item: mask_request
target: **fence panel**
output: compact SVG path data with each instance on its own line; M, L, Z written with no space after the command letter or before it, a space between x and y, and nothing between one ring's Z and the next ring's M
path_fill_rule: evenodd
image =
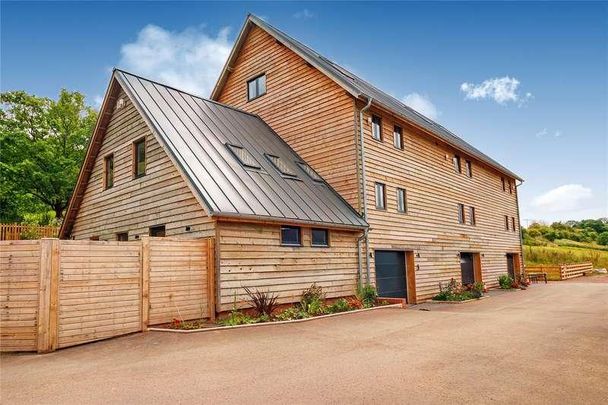
M143 330L150 324L169 322L174 318L185 320L215 316L214 301L214 239L181 240L166 238L143 238L139 241L121 242L45 239L33 241L0 241L0 301L1 307L0 330L0 351L31 351L46 352L65 347Z
M0 351L35 351L37 346L37 324L40 269L40 241L0 241Z
M24 225L18 224L0 224L0 241L33 239L48 238L54 238L58 236L59 227L53 226Z
M585 273L589 272L593 270L593 266L592 262L584 262L586 263L568 264L562 265L560 269L561 271L561 279L563 280L578 277L585 275Z
M209 316L208 272L207 241L195 240L185 240L162 238L150 238L149 247L149 324L158 324L170 322L174 319L187 320L204 318Z
M139 331L141 312L141 242L122 242L74 241L61 241L60 262L59 295L58 348Z

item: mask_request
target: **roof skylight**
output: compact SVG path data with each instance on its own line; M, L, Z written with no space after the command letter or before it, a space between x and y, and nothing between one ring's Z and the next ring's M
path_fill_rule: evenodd
M230 144L225 144L228 148L242 165L247 168L261 169L260 165L250 153L245 149L243 147Z
M297 162L297 163L302 170L313 180L319 182L323 182L323 180L308 164L301 162Z
M297 174L279 157L274 155L266 154L265 155L268 159L273 165L282 175L290 177L297 177Z

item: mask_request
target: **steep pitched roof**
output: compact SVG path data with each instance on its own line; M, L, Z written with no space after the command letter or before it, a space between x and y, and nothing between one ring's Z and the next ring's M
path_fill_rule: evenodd
M368 225L347 202L325 182L320 178L313 179L304 161L258 116L151 81L120 70L115 69L109 89L114 89L114 82L118 83L129 96L164 148L187 179L209 215L220 217L231 217L285 221L343 227L363 228ZM253 160L248 168L240 162L234 147L244 148ZM78 208L78 203L71 202L65 222L73 218ZM91 145L101 144L103 134L94 133ZM73 196L82 195L84 185L80 179ZM280 167L289 175L281 174L271 160L279 158ZM90 160L95 160L95 154L88 154L82 168L89 167Z
M226 80L231 67L236 59L247 34L254 25L259 27L334 81L354 97L366 99L372 98L372 103L388 110L430 133L455 148L518 180L522 180L519 176L468 143L441 125L428 118L349 71L274 27L258 17L250 14L247 18L221 74L211 95L211 99L217 99Z

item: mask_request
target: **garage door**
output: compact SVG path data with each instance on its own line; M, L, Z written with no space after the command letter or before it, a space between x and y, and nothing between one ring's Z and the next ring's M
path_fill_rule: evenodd
M405 253L398 251L375 251L376 284L379 296L383 297L406 298L405 261Z

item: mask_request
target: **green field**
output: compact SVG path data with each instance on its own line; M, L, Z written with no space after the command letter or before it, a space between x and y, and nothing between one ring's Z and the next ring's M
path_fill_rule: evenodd
M608 249L598 246L588 245L572 242L572 245L576 244L578 246L565 246L564 241L560 241L560 245L544 246L530 246L524 245L524 260L526 265L545 264L556 264L575 263L591 261L595 268L608 268Z

